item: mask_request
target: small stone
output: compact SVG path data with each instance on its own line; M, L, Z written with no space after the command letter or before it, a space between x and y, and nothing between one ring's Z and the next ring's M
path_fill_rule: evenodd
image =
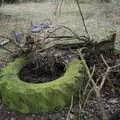
M111 99L107 102L114 104L118 103L118 102L117 98L113 98Z
M16 120L16 118L12 117L11 116L10 120Z
M7 113L10 114L10 112Z
M49 113L49 118L52 119L52 115L50 114Z
M62 117L61 120L65 120L65 117Z
M109 109L110 106L106 104L105 107L107 109Z
M32 117L36 117L36 115L34 114L32 114Z

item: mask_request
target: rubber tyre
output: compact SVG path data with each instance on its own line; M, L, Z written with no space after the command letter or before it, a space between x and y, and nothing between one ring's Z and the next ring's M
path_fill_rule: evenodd
M63 76L53 81L45 83L36 83L38 84L32 83L28 83L21 80L20 79L18 75L18 74L21 69L25 64L26 60L25 62L24 58L18 58L20 59L16 59L14 62L8 63L8 65L0 71L0 93L3 101L8 107L8 108L24 113L31 113L48 112L53 110L58 107L62 107L66 105L70 104L71 98L75 93L78 89L83 79L83 74L79 72L80 68L82 71L83 67L83 66L80 60L76 59L76 58L71 60L71 62L67 65L66 66L66 71ZM76 78L80 77L79 78L79 79Z

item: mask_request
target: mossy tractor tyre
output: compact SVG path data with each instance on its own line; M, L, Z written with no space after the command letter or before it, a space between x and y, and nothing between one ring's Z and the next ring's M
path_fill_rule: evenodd
M48 112L55 109L57 107L62 107L68 104L70 104L71 98L75 93L78 89L83 79L83 74L79 72L80 68L82 71L83 67L82 62L76 58L72 59L66 66L66 70L64 74L64 75L53 81L52 81L45 83L36 83L38 84L32 83L28 83L21 80L20 79L18 73L19 75L19 72L26 63L26 60L23 58L19 58L12 62L8 63L8 65L0 71L0 93L2 97L4 104L8 106L8 108L21 112L26 113L33 113L44 112ZM76 78L80 77L79 78L79 79Z

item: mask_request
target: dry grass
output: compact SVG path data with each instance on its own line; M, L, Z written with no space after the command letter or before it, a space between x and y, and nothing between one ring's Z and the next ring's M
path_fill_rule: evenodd
M26 31L29 27L32 20L33 22L34 23L39 24L44 22L45 19L51 19L53 23L55 26L60 25L65 25L71 28L75 32L83 35L87 33L84 32L84 27L82 21L75 3L71 2L68 2L68 0L65 0L64 4L62 6L61 10L61 14L60 16L57 11L57 14L58 15L54 15L56 7L57 2L51 2L33 3L17 4L9 5L5 5L1 7L0 8L0 33L3 34L11 34L9 33L13 30L20 31ZM85 20L87 28L91 36L96 40L100 40L106 36L108 33L109 35L109 31L114 30L120 31L119 14L119 4L114 2L107 4L100 4L96 2L91 2L85 1L81 0L81 8L84 15ZM1 55L3 60L3 56L7 57L6 56L3 52L4 51L0 51L0 57ZM1 15L2 13L2 17L1 19ZM1 38L0 42L2 40Z
M71 3L67 3L67 0L66 3L62 5L61 14L59 16L57 11L56 16L54 15L56 8L55 8L57 3L52 2L38 3L30 3L15 5L7 5L0 8L1 13L4 14L8 18L0 21L0 27L1 25L0 33L2 33L9 34L12 30L25 31L29 28L31 22L40 24L41 22L42 24L45 19L51 19L52 21L56 26L60 24L61 25L65 25L69 27L74 31L75 31L80 34L86 34L84 31L84 27L78 11L75 4ZM90 34L95 40L99 40L107 35L112 30L120 31L119 24L120 26L119 19L119 8L115 6L118 4L114 3L104 4L92 3L84 3L84 5L82 0L82 4L81 4L83 15L84 13L85 22L88 30ZM104 113L104 111L103 107L101 103L100 93L103 86L105 82L106 78L112 67L107 66L107 68L102 80L102 81L99 87L94 81L88 67L83 58L82 59L87 70L87 73L89 77L89 79L95 92L100 104L100 108L102 112L102 116L104 120L108 119ZM69 119L69 115L72 108L73 102L73 98L71 103L70 110L68 114L68 118L66 119ZM5 53L1 52L1 56L5 56ZM93 69L93 73L94 75L94 71ZM103 61L104 63L104 58Z
M51 19L55 25L65 25L71 28L77 32L83 34L84 34L84 30L81 18L79 16L78 10L76 7L76 5L70 2L71 3L66 2L68 3L63 4L61 11L61 15L58 15L54 16L55 9L56 7L56 3L54 2L45 2L41 3L30 3L15 5L6 5L0 8L1 13L5 14L12 15L17 18L19 22L19 19L25 19L25 23L31 24L30 23L30 21L33 21L33 23L40 23L44 21L44 19ZM90 3L82 3L81 5L82 11L84 15L86 24L88 28L88 31L90 31L90 34L96 39L101 39L101 36L106 36L113 28L119 30L119 8L115 6L117 5L115 3L105 4L101 4L94 2ZM20 23L23 25L24 25L24 23ZM31 9L28 9L29 8Z

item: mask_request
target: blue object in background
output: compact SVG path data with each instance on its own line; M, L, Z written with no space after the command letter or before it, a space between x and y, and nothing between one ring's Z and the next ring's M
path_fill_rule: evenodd
M13 34L16 41L19 42L24 38L24 34L22 33L18 33L14 31L13 30Z
M31 28L31 32L40 32L40 30L50 28L54 27L51 25L45 24L41 24L39 25L32 25Z

